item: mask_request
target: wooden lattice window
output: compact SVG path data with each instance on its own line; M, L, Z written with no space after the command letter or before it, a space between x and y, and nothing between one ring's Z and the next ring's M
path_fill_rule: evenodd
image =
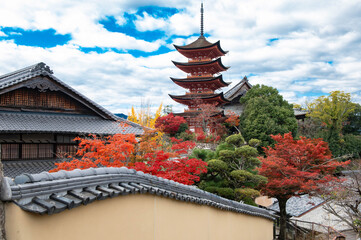
M12 144L1 144L1 160L17 160L22 159L27 160L46 159L50 159L56 157L60 158L70 156L75 156L76 154L77 148L75 144L57 144L55 150L54 148L54 144L34 143L28 143L16 144L10 143ZM54 154L54 149L56 152L56 154Z
M58 144L57 147L56 152L56 156L60 158L62 158L70 156L75 156L77 151L76 145L70 144Z
M19 144L1 144L1 159L4 160L10 160L19 159Z
M34 159L38 158L38 144L22 144L22 159Z
M53 144L39 144L38 149L38 157L41 158L52 158L54 154L52 153L54 153L53 148L54 147Z
M53 152L53 144L22 144L22 159L47 159L52 158L54 157Z

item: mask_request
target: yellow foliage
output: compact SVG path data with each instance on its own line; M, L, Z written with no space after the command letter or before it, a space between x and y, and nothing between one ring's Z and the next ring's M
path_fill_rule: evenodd
M150 106L148 103L147 106L141 106L140 110L137 113L135 110L133 105L129 114L128 119L130 121L138 124L144 127L151 128L155 128L155 124L156 120L160 117L162 108L162 103L161 103L157 110L155 114L152 114L151 111Z
M131 111L128 117L128 120L132 122L136 123L144 127L154 129L156 120L161 116L162 107L162 103L161 103L154 115L151 113L150 104L147 104L145 107L143 104L138 112L135 111L134 106L132 106ZM152 140L160 144L162 141L164 133L160 131L157 131L157 134L154 134L151 140Z
M293 109L301 109L301 105L299 104L293 103L292 106L293 104Z
M322 96L316 99L308 105L309 113L308 115L313 118L317 119L327 126L328 128L341 129L342 127L342 123L346 121L348 117L355 109L356 105L351 102L351 97L350 93L345 93L342 91L332 91L329 96Z

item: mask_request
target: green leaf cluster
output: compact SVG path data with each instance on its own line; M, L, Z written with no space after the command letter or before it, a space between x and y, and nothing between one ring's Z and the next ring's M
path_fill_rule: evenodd
M244 104L245 107L243 113L240 118L240 122L241 132L246 136L246 140L248 141L253 138L261 140L261 146L268 146L272 144L273 140L270 135L282 134L290 132L295 136L297 132L297 124L292 105L287 102L279 93L277 89L263 85L256 85L251 89L249 90L245 96L241 98L240 102Z
M246 143L242 135L236 134L226 138L224 143L219 144L216 149L216 151L195 149L192 154L192 156L197 156L208 162L208 172L201 177L201 181L199 187L204 190L226 198L239 201L241 200L249 204L254 204L254 198L259 195L258 187L267 182L266 178L257 174L256 168L261 164L257 157L259 154L256 148L251 146ZM251 142L256 146L261 142L254 138Z
M338 132L340 132L342 128L343 123L347 120L350 114L354 112L356 105L351 102L351 97L350 93L345 93L342 91L333 91L327 96L322 96L316 99L308 105L309 115L310 117L318 120L327 126L328 129L333 129Z
M202 159L202 160L207 162L215 157L216 153L211 150L207 149L194 148L191 155L189 156L190 160L192 158Z
M343 130L343 134L349 134L360 135L361 133L361 105L359 104L354 104L355 108L353 112L351 113L350 114L345 125L344 126L342 130Z
M338 157L346 155L355 158L360 158L361 154L361 140L360 136L361 126L361 106L352 102L350 94L339 91L333 91L327 96L322 96L316 99L312 102L308 104L309 118L300 124L300 130L299 134L309 137L318 138L322 138L329 143L328 144L333 156Z

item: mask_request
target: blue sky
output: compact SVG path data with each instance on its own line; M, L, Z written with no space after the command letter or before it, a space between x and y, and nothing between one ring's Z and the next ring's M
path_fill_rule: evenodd
M35 1L16 0L1 2L0 7L0 54L2 58L0 66L0 75L43 61L53 69L56 76L95 101L113 112L128 113L132 105L137 106L147 101L156 108L161 102L165 105L173 105L174 111L181 111L184 107L172 101L167 94L184 94L184 90L173 83L168 77L185 77L184 73L172 65L171 61L187 61L184 57L175 51L173 44L183 45L195 40L199 36L200 8L200 1L182 0L131 1L127 0L79 1L64 0L60 1ZM317 97L335 90L350 92L355 102L361 103L361 5L359 0L305 0L301 2L283 0L267 1L205 0L205 32L208 40L212 42L221 40L222 49L230 51L222 60L225 65L232 67L223 74L225 80L235 85L246 75L252 84L263 84L276 87L289 102L303 104Z

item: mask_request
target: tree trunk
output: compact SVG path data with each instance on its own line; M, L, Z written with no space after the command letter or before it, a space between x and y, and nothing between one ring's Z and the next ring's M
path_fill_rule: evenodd
M288 199L281 198L277 198L278 200L280 212L280 223L279 240L287 240L286 237L287 218L286 205L286 203Z

